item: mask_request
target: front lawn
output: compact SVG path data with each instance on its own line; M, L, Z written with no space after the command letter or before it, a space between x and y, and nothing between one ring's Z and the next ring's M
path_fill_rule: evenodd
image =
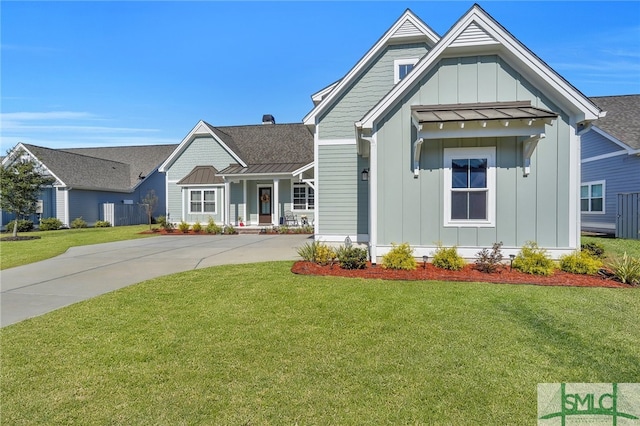
M159 278L1 329L2 424L390 424L536 424L536 384L547 382L640 382L640 291L628 290L463 283L386 281L292 275L290 262L270 263L216 267Z
M0 270L44 260L61 254L67 251L70 247L103 243L153 236L149 234L140 234L140 232L150 229L148 225L136 225L134 226L126 226L103 228L92 228L70 229L51 231L39 231L24 233L18 233L19 236L39 236L40 239L17 241L0 241ZM2 233L3 238L12 234L10 233Z

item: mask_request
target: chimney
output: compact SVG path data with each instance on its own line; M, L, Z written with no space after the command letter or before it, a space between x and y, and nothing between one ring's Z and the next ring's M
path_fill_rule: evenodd
M262 124L275 124L275 118L270 114L264 114L262 118Z

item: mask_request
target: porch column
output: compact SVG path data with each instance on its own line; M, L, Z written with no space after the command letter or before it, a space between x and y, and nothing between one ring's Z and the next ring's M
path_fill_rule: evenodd
M224 187L224 207L222 221L224 223L229 223L230 225L230 222L226 222L229 220L230 216L230 182L226 181L225 180Z
M274 221L272 217L272 222L277 225L279 224L280 213L279 198L279 179L273 179L274 187L273 201L274 207L275 219Z
M243 215L244 223L249 226L250 222L249 218L247 215L247 181L243 179Z

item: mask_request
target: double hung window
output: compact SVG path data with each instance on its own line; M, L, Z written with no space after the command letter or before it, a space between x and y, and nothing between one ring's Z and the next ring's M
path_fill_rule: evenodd
M589 182L581 184L581 211L587 213L604 213L605 210L604 205L605 183L604 181L597 181L593 182Z
M193 189L189 191L189 213L193 214L200 213L207 213L216 214L216 193L215 189Z
M314 209L314 190L309 186L305 183L294 183L293 188L293 210L310 210Z

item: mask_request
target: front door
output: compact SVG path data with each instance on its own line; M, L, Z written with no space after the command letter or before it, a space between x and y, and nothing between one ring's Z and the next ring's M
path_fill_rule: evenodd
M272 189L269 187L260 187L258 190L259 219L259 224L272 224Z

